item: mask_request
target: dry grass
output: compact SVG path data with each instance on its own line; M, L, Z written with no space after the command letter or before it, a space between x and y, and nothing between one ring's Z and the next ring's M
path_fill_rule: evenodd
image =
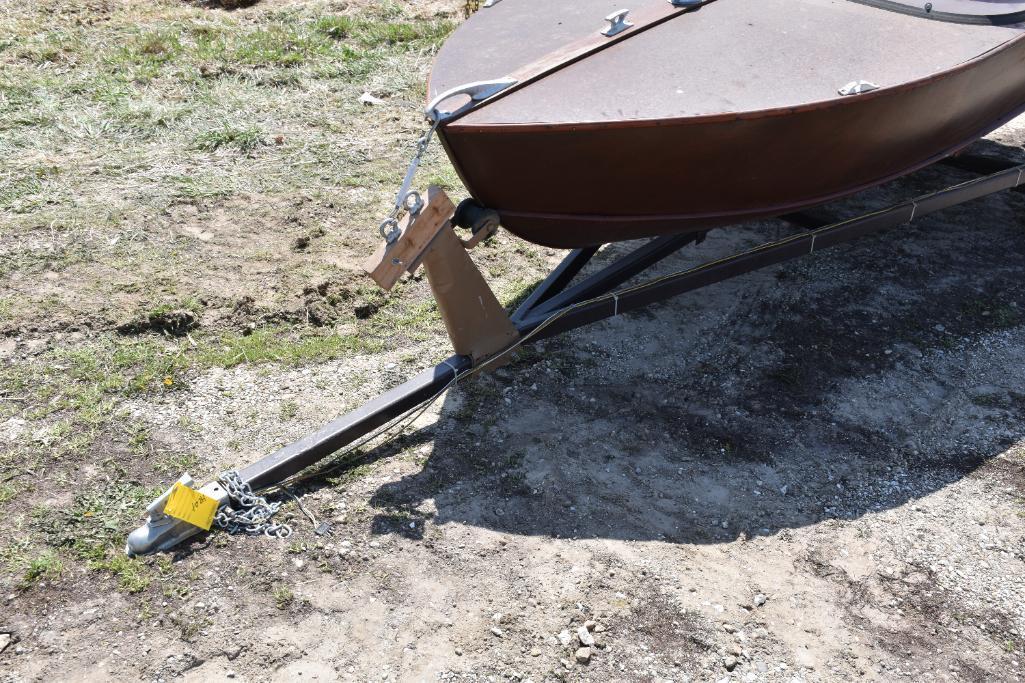
M113 517L98 548L71 552L40 531L39 516L53 513L48 504L30 513L55 491L94 495L129 476L157 486L168 476L161 462L195 462L181 453L156 455L150 428L127 414L124 403L189 390L191 380L212 368L259 364L278 369L405 347L405 355L425 363L445 355L446 339L424 281L410 282L388 297L368 286L357 266L375 245L377 218L386 211L423 125L419 108L433 54L463 13L461 3L327 2L206 3L177 0L79 0L30 3L0 0L0 246L0 429L18 435L0 440L0 505L9 513L9 582L14 585L35 557L71 564L73 572L32 571L55 582L86 565L121 575L124 590L137 591L147 580L137 566L113 563L117 542L142 500L136 496ZM480 250L479 259L501 295L511 301L546 269L548 253L503 238ZM198 326L172 336L126 324L182 309L197 317ZM462 193L458 179L437 145L427 158L422 179ZM359 101L365 91L391 103L370 108Z

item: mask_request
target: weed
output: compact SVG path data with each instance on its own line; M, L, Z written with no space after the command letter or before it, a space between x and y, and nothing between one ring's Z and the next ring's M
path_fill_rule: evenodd
M177 626L179 630L179 635L184 642L191 643L210 622L207 618L180 614L174 614L170 617L173 624Z
M326 16L317 20L314 25L315 30L325 35L334 40L342 40L350 37L353 33L356 26L354 20L346 16Z
M0 485L0 506L14 499L19 493L18 489L12 485L8 484Z
M161 577L166 578L171 576L173 572L173 563L170 557L162 556L155 559L154 566Z
M191 452L186 452L182 453L176 452L164 456L157 460L155 464L155 469L160 472L173 475L178 476L195 468L199 461L197 455Z
M117 578L120 589L131 594L138 593L146 589L150 585L151 580L147 573L146 567L142 562L128 557L119 552L114 552L113 557L89 561L87 565L89 569L96 571L108 571Z
M46 551L27 562L23 577L23 585L27 587L42 578L56 578L63 570L63 562L55 551Z
M280 410L280 417L282 421L289 421L295 418L298 413L299 406L295 401L287 400L282 403Z
M273 361L293 365L309 362L321 362L356 353L371 353L380 350L380 342L365 340L354 334L330 334L314 336L303 336L296 339L294 335L283 329L267 328L245 335L222 335L219 345L207 348L200 353L200 364L208 366L231 367L244 363L255 363Z
M287 609L293 602L295 598L293 591L287 586L282 584L278 584L273 587L272 594L277 608L281 610Z
M212 152L222 148L232 148L242 153L249 153L259 146L265 144L263 131L256 127L244 128L235 128L226 126L220 129L207 131L197 136L195 140L195 147L204 151Z

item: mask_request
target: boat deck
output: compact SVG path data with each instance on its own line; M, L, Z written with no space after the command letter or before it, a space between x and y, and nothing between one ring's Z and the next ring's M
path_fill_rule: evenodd
M851 81L865 80L884 88L922 79L954 67L1023 34L1025 27L966 25L924 19L845 0L719 0L613 46L474 111L452 125L464 127L540 123L558 124L665 119L780 109L836 99L838 89ZM598 33L604 16L624 6L623 0L576 0L557 4L549 0L506 0L477 13L448 41L437 58L430 85L430 97L461 84L501 77L590 32ZM635 0L635 8L667 0ZM723 25L731 26L728 42L724 42Z

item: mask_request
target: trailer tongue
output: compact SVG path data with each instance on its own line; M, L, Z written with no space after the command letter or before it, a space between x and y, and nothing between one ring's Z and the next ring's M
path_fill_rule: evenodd
M200 490L221 504L225 519L248 515L259 523L247 530L281 536L281 529L268 521L267 502L245 496L314 475L309 469L333 455L348 450L403 424L405 418L461 381L505 362L520 347L734 277L817 252L878 231L897 228L935 212L1008 189L1025 187L1025 167L988 158L962 157L950 159L950 166L986 172L981 177L847 220L830 221L828 209L782 217L797 229L793 234L746 251L638 284L621 286L684 247L705 237L695 234L657 238L574 284L580 272L598 251L594 247L573 250L512 314L486 303L487 318L467 312L466 297L494 298L465 251L477 242L458 240L451 220L476 214L478 231L489 224L486 214L464 210L454 215L427 210L432 205L447 205L443 192L434 189L430 203L408 221L402 237L385 246L367 267L386 283L394 276L394 267L403 270L424 265L457 354L302 439L238 471L222 475L235 490L230 497L224 481L210 482ZM148 507L148 521L129 536L126 551L132 555L164 551L204 530L163 513L169 491ZM422 239L424 231L436 235L418 251L406 251L414 238ZM394 263L393 253L406 253L410 262ZM187 474L178 483L192 485Z

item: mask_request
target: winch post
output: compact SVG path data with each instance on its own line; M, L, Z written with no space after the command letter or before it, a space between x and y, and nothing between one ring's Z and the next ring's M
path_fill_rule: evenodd
M465 242L456 235L451 222L456 209L443 190L433 186L428 189L427 201L418 212L406 216L400 224L401 234L391 242L386 243L364 264L364 268L383 289L391 290L405 272L413 273L423 264L439 310L456 354L470 357L475 365L507 348L519 338L520 334L467 252L481 241L483 234Z

